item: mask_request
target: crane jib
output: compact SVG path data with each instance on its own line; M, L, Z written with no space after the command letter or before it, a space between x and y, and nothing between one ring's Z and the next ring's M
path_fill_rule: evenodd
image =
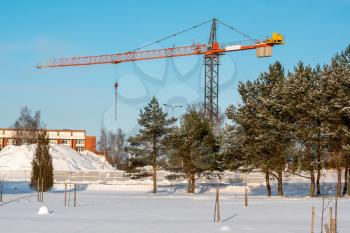
M99 64L116 64L126 62L145 60L157 59L174 57L195 55L206 54L221 53L253 49L256 49L260 47L270 47L274 45L274 44L264 42L250 45L241 45L237 44L227 45L224 47L218 45L216 48L208 48L206 44L197 44L189 46L176 47L153 50L130 52L115 54L92 56L86 56L66 58L59 58L50 60L47 64L43 65L38 65L37 68L63 67L66 66L79 66Z

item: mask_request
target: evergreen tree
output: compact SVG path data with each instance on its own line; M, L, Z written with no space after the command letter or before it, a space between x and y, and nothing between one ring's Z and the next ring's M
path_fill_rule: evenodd
M327 147L330 153L329 164L337 170L338 177L337 182L337 196L341 196L342 168L348 169L349 165L348 155L348 151L346 148L350 141L350 83L350 45L343 52L334 56L331 61L331 64L323 66L323 93L325 97L326 103L321 111L325 120L322 125L326 130L327 142Z
M153 167L153 193L156 193L157 189L157 169L158 163L157 161L160 156L164 155L164 148L166 141L167 137L173 128L173 124L176 122L176 118L168 118L166 114L159 105L157 98L153 97L148 105L144 107L144 109L140 111L138 122L141 127L137 135L129 138L130 146L129 150L133 156L138 157L145 158L148 163Z
M322 146L324 132L321 131L322 118L320 115L320 108L323 102L322 89L320 85L321 78L319 68L313 70L310 66L306 66L300 61L295 68L293 73L289 73L287 82L285 84L286 103L288 109L293 141L293 158L292 171L301 174L301 172L308 172L310 176L303 176L310 179L310 187L309 194L312 198L315 194L315 187L316 185L315 172L317 169L317 193L320 194L320 183L319 185L321 165L323 162L324 164Z
M285 102L283 85L285 81L284 71L282 66L278 61L269 67L268 72L262 73L257 81L252 82L240 83L239 90L242 100L242 104L237 107L231 106L226 111L227 117L240 127L243 138L242 143L242 151L245 155L246 163L265 173L267 192L269 197L271 194L271 188L269 183L270 175L274 176L278 182L278 195L283 195L283 179L282 177L288 158L290 146L290 138L288 120L288 115L285 108Z
M53 170L52 159L49 153L49 140L47 136L47 133L44 129L38 132L37 144L32 163L31 188L38 190L38 185L43 185L43 191L47 191L52 188L53 184ZM38 182L39 179L39 184Z
M194 193L195 187L196 174L199 175L205 171L210 172L220 170L220 161L218 157L219 145L217 138L214 134L212 125L204 115L201 106L190 106L182 117L180 127L174 130L174 131L170 138L168 148L170 148L170 160L169 158L170 169L177 172L181 172L186 175L188 182L188 193Z

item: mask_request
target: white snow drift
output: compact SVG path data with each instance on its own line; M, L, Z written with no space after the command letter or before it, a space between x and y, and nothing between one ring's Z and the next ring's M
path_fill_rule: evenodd
M95 153L89 151L85 151L80 153L76 151L70 147L65 145L50 145L50 153L52 157L54 170L58 171L77 170L114 170L114 168L106 161L104 157L96 155ZM36 145L31 145L13 146L11 145L6 147L0 151L0 170L31 170L32 165L31 164L35 151Z
M49 210L47 206L41 206L38 211L37 214L40 215L46 215L50 214Z

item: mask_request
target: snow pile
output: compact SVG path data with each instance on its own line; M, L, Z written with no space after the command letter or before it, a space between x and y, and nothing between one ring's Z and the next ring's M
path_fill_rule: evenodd
M81 153L76 151L70 147L65 145L50 145L50 154L52 157L54 170L58 171L79 170L114 170L114 168L103 158L90 151L85 151ZM31 164L34 154L36 145L31 145L13 146L11 145L6 147L0 151L0 169L13 170L31 170Z
M47 207L45 206L41 206L39 209L38 213L36 214L41 215L45 215L50 214L50 213Z
M224 226L220 228L220 231L227 232L231 230L231 228L227 226Z

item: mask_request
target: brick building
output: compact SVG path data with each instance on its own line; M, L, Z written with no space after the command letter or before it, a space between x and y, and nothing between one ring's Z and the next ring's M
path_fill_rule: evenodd
M62 144L70 146L74 149L78 151L87 150L91 151L96 152L96 136L86 136L86 130L73 130L67 129L59 130L47 129L47 133L51 144ZM0 150L7 145L12 145L16 144L16 140L18 133L18 129L8 128L0 128Z

